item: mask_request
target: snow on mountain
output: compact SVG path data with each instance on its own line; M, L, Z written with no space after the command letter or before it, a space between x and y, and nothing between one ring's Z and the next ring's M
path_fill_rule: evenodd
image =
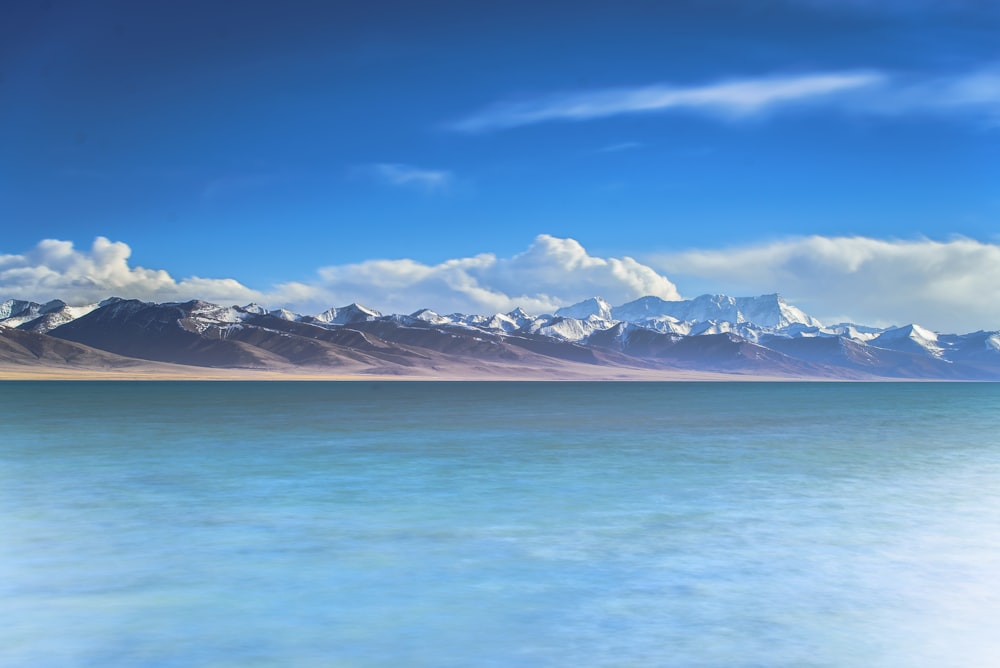
M775 295L747 298L706 295L692 300L672 302L648 296L614 308L597 296L550 314L532 316L521 309L490 315L460 314L441 315L426 308L409 315L384 315L355 303L314 316L303 316L283 309L268 311L256 304L226 307L197 300L163 304L111 298L98 305L71 307L58 300L43 304L14 300L0 303L0 325L11 326L133 357L212 366L266 367L289 364L388 364L419 368L428 354L458 355L464 365L481 354L495 355L499 349L506 360L527 356L644 368L680 368L836 378L877 377L1000 380L1000 332L978 332L962 335L937 333L917 325L880 329L845 323L826 327Z
M102 304L89 304L91 305L77 306L67 306L60 310L63 312L67 312L71 317L72 320L83 316L98 308Z
M430 309L422 309L406 317L436 326L450 326L483 330L495 333L503 333L510 334L524 329L536 320L535 316L531 316L519 307L507 313L498 313L490 316L474 314L453 313L448 315L441 315Z
M167 330L182 330L208 340L228 342L221 360L237 359L246 364L267 364L272 355L328 355L326 345L365 332L418 346L432 343L440 353L442 341L461 341L477 347L479 341L508 342L515 348L578 355L581 347L604 351L613 350L643 360L669 360L695 368L714 354L712 365L738 351L772 351L790 357L770 360L784 370L790 369L788 359L840 369L837 373L865 373L893 377L962 378L973 379L1000 378L1000 332L978 332L962 335L937 333L914 324L883 329L846 323L824 326L775 294L743 299L711 294L685 301L666 301L652 295L615 307L597 296L558 310L554 314L530 315L521 309L490 315L453 313L445 316L426 308L409 315L385 315L358 304L329 309L316 316L303 316L284 309L269 311L256 304L226 307L197 300L162 304L112 298L91 306L69 306L58 299L44 304L10 299L0 304L0 326L48 334L115 351L127 352L130 338L143 331L181 349L183 339L173 339ZM153 348L144 353L151 359L167 359ZM307 339L323 343L301 343Z
M346 306L338 308L331 308L315 316L314 320L320 323L328 325L342 325L375 320L383 315L379 312L356 303L353 303Z
M794 323L785 327L779 328L771 331L793 338L805 338L831 336L836 336L832 332L820 327L806 325L801 323ZM750 326L754 326L751 322L746 324Z
M626 322L637 327L667 334L683 335L684 336L690 335L692 330L696 323L684 322L670 316L660 316L660 317L637 321L633 321L613 320L616 322Z
M867 342L881 334L885 329L859 325L852 323L838 323L840 324L823 327L820 331L823 335L844 337L861 342Z
M70 306L61 300L56 299L44 304L19 300L8 300L0 304L0 325L28 330L40 333L46 333L59 326L84 315L97 308L99 304L94 304L82 306Z
M409 317L436 326L451 326L482 330L496 334L529 334L554 338L566 341L582 342L593 332L613 326L613 321L592 314L581 318L548 315L532 316L519 307L507 313L497 313L491 316L462 314L440 315L428 308L415 312ZM605 307L605 312L610 311L610 306L601 300ZM600 311L600 304L594 304Z
M609 321L613 320L612 313L612 306L600 297L594 297L580 302L576 304L558 309L554 315L558 317L572 318L580 320L585 320L592 315L602 320Z
M504 315L520 327L524 327L535 320L537 317L526 313L522 308L518 307Z
M268 311L268 315L273 317L292 322L299 321L302 317L302 316L283 308Z
M612 318L619 321L632 322L639 322L649 320L654 320L664 317L669 317L675 320L677 319L672 313L676 306L685 302L669 302L655 296L646 296L616 307L612 307Z
M939 358L943 356L944 350L938 341L938 334L915 324L910 324L902 327L890 328L870 340L869 344L877 347L908 352L924 352Z
M0 304L0 322L4 322L21 316L27 313L33 312L37 316L40 305L34 302L12 299L8 299Z
M689 335L705 335L724 334L734 332L735 328L735 324L728 321L715 321L710 320L694 322L689 332Z
M62 307L56 310L48 311L36 318L20 325L18 328L44 334L60 326L85 315L98 308L98 304L93 304L75 307L64 304Z
M214 323L237 323L242 321L247 317L248 313L239 307L225 307L201 301L187 302L183 305L191 304L190 317Z
M54 300L44 304L28 301L10 299L0 304L0 322L9 327L18 327L43 315L57 311L67 306L64 301Z
M819 330L820 323L775 295L746 298L735 298L719 295L704 295L692 300L669 302L653 296L644 297L614 308L605 299L594 297L560 309L553 315L532 316L519 307L507 313L487 315L457 313L442 315L430 309L423 309L403 318L433 326L449 326L478 329L500 334L514 334L520 332L576 342L585 342L593 332L610 328L615 322L625 321L662 333L688 336L735 333L750 341L757 341L761 333L781 331L789 336L828 335ZM289 320L297 319L322 325L343 325L376 320L384 317L375 310L354 304L345 307L330 309L314 317L303 318L285 311L272 311L271 315Z
M479 328L497 332L512 333L518 330L526 324L514 318L507 314L500 314L498 313L484 321L478 322L475 326Z
M722 298L730 301L743 316L744 320L765 327L783 328L795 325L804 325L808 327L822 327L822 323L808 315L796 307L786 303L778 293L750 298Z
M686 322L727 322L735 324L750 322L764 328L780 328L798 324L814 327L822 327L821 323L785 301L777 294L755 297L734 298L723 295L703 295L691 300L668 301L652 296L644 297L612 309L613 319L634 322L639 322L668 316Z
M596 331L602 331L612 327L617 323L599 317L595 315L591 315L584 319L554 316L538 318L525 329L530 333L573 342L583 342Z
M189 302L164 304L161 306L177 308L183 315L178 321L178 325L185 330L201 334L209 331L218 332L225 332L231 329L240 327L242 322L253 315L242 308L237 306L226 307L199 300L193 300Z
M522 307L518 307L504 315L506 315L515 320L533 320L536 316L531 315L524 311Z
M443 316L430 309L425 308L411 314L409 317L432 325L438 325L451 324L453 320L449 317Z
M533 323L541 319L527 313L519 307L507 313L498 313L487 318L476 316L465 316L463 323L477 328L499 333L512 333L530 328ZM548 321L549 316L543 316L541 320Z
M239 309L247 313L254 315L264 315L268 312L264 307L254 302L242 307L239 307Z

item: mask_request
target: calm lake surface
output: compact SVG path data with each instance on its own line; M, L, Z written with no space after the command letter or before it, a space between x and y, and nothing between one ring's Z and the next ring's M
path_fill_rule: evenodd
M31 667L316 667L983 666L1000 662L1000 384L640 383L7 382L0 392L0 665Z

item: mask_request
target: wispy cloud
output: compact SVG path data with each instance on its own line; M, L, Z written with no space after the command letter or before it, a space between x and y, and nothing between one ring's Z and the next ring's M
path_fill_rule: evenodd
M954 113L970 112L983 115L994 124L1000 119L1000 66L992 66L975 71L956 75L945 75L928 77L911 75L894 77L892 84L878 94L859 99L859 108L865 111L891 115L915 113Z
M645 113L682 108L697 109L732 116L745 116L761 112L774 106L792 104L881 84L884 76L876 72L835 72L779 77L770 77L724 81L701 86L681 87L666 85L605 89L553 95L538 99L494 105L452 124L452 129L470 133L491 131L551 121L582 121L626 114Z
M824 321L852 320L864 324L903 324L914 322L947 332L1000 328L1000 245L963 238L941 241L927 240L883 240L864 237L834 237L813 236L724 249L694 250L645 258L647 262L683 285L698 284L707 290L756 294L780 291L800 307Z
M607 145L600 148L597 152L600 153L616 153L624 151L628 151L638 149L644 146L642 143L633 141L627 141L625 142L620 142Z
M451 124L451 130L468 133L482 133L547 122L592 120L630 114L661 112L684 109L729 118L743 118L794 106L821 105L853 113L880 115L970 113L985 116L990 123L996 123L1000 117L1000 66L991 66L976 71L941 75L911 74L893 74L874 70L815 73L792 76L770 76L722 81L698 86L681 87L662 84L639 87L603 89L550 95L532 99L495 104Z
M453 179L452 173L446 170L428 169L401 163L375 163L361 167L360 171L380 182L393 186L408 187L431 191L441 190L449 186Z

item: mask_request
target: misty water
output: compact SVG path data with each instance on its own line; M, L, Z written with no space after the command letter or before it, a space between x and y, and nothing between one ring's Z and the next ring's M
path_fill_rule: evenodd
M0 382L0 665L41 667L452 666L985 666L1000 654L1000 384L661 383L340 383Z

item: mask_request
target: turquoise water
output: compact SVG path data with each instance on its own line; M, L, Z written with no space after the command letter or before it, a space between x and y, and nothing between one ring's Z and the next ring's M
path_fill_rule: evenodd
M415 383L0 383L0 665L25 667L468 666L968 666L996 664L1000 645L1000 384Z

